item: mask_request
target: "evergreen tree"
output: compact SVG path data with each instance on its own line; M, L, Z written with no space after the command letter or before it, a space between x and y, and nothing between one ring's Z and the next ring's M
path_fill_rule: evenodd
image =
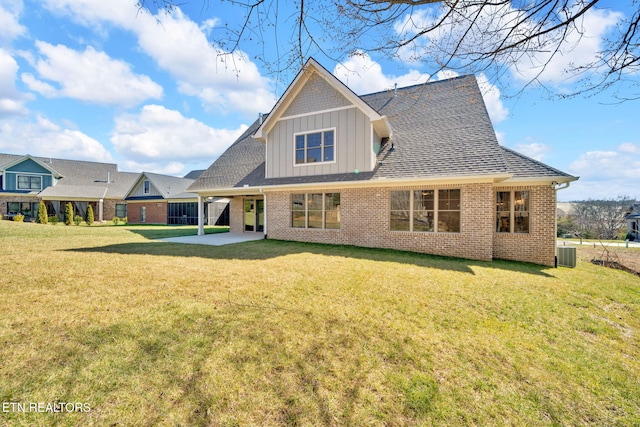
M37 223L43 224L47 224L48 222L48 215L46 207L44 202L40 201L38 208L36 220Z
M69 225L73 222L74 214L73 206L71 202L68 202L66 205L64 215L64 221L65 225Z
M94 220L94 214L92 206L89 204L86 212L85 219L86 224L90 226L93 224Z

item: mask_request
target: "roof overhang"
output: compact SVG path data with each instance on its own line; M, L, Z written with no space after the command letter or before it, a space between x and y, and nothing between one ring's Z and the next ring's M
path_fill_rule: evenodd
M498 185L510 186L525 185L529 186L538 185L551 185L568 184L575 181L579 179L579 177L571 176L559 176L555 177L542 177L520 178L512 178L502 181Z
M269 185L254 187L237 187L214 189L197 192L203 197L214 196L225 196L258 195L269 192L280 191L300 191L316 189L329 190L334 189L357 188L366 188L383 187L388 188L395 187L427 185L457 185L479 183L494 183L503 181L511 177L511 174L493 174L495 175L434 177L408 178L393 179L385 178L376 178L368 180L351 181L316 182L291 184Z

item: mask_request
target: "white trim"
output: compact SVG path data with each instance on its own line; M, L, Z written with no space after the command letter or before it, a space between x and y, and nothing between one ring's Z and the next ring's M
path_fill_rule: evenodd
M309 131L293 132L293 166L296 167L310 166L331 164L336 163L337 151L336 149L337 145L337 127L331 127L333 128L316 129ZM325 153L324 152L324 133L332 130L333 134L333 161L324 161L308 163L309 162L301 163L296 163L297 153L296 141L296 137L300 135L307 135L319 133L322 135L321 147L321 154ZM308 150L305 137L305 158L307 150ZM266 162L265 165L266 168Z
M260 194L259 189L265 192L274 191L301 191L317 189L322 190L353 188L363 188L378 187L382 188L407 186L408 187L427 185L455 185L470 184L491 183L495 185L511 177L511 174L495 174L495 175L460 177L437 177L429 178L373 179L360 181L320 182L297 184L288 184L257 187L233 187L195 191L204 196L235 196Z
M281 121L298 118L327 113L335 112L350 109L354 109L358 108L354 105L348 105L350 106L337 107L329 109L324 110L320 110L306 113L297 114L289 116L283 116L277 119L276 122Z

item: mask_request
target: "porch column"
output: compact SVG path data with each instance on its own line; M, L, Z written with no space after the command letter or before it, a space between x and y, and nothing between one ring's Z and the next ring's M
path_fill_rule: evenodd
M197 235L200 236L204 235L204 200L202 196L198 194L197 198L198 208L198 230Z
M265 193L263 193L263 197L264 201L263 208L264 221L263 228L263 232L266 237L267 234L267 224L268 222L267 217L268 219L267 212L267 194Z
M98 204L98 220L99 222L103 222L103 218L104 204L103 199L99 199Z

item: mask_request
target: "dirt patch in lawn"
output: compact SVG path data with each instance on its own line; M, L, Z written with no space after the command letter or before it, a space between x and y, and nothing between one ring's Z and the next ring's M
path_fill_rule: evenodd
M580 261L590 262L594 264L622 270L640 276L640 249L636 248L614 247L604 247L598 243L592 244L577 245L577 256Z

